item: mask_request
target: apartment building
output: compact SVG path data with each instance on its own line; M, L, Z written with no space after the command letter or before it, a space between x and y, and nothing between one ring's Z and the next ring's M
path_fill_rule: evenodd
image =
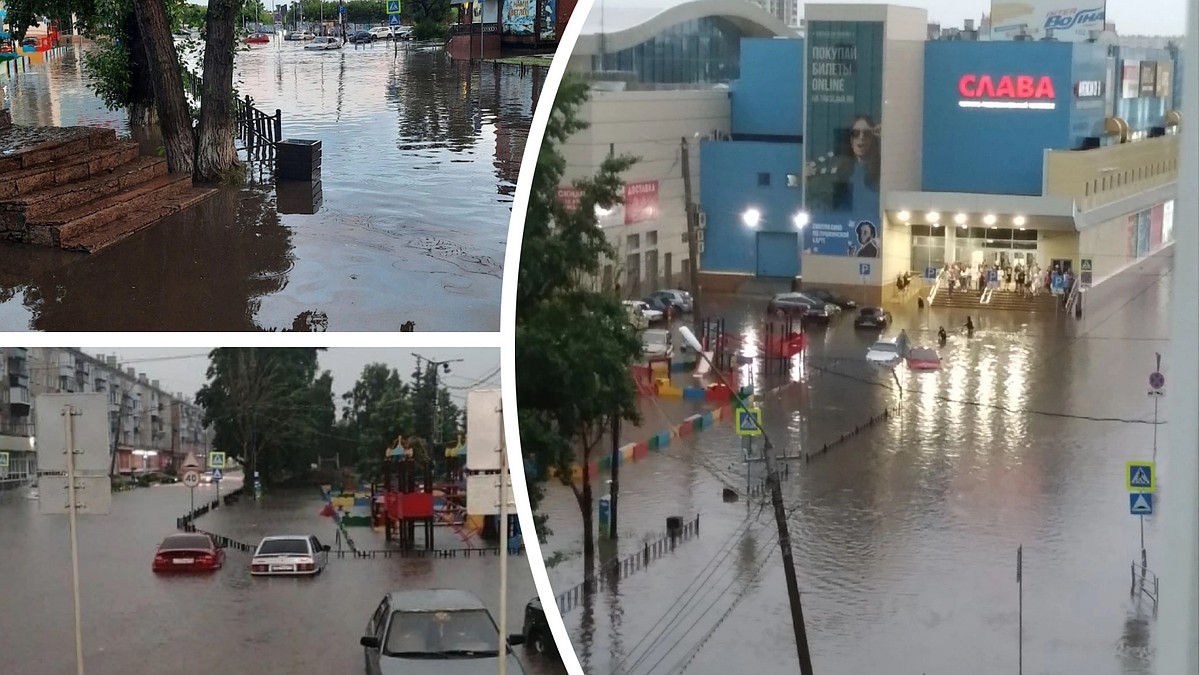
M7 381L4 403L0 408L0 452L8 452L8 468L0 466L0 480L20 479L36 473L36 463L32 439L36 437L33 409L37 395L47 393L108 393L110 422L116 450L113 461L113 472L126 474L144 470L160 470L179 465L189 453L203 461L209 447L209 435L203 424L204 410L191 403L191 396L165 391L158 381L132 367L125 366L114 356L93 356L74 348L3 348L3 374Z

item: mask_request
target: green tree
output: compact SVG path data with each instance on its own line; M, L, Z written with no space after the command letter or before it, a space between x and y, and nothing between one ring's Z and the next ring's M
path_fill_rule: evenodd
M219 348L211 351L206 383L197 394L196 403L205 409L205 423L215 430L214 446L235 458L246 467L248 477L259 471L264 484L306 472L315 461L327 439L332 436L335 411L331 389L332 379L328 372L318 375L318 348Z
M556 196L567 164L558 147L588 126L577 114L589 95L585 83L566 78L557 93L536 165L526 218L517 287L515 357L522 452L539 466L539 475L529 477L530 499L536 512L550 468L575 495L584 525L584 571L590 579L595 567L592 479L587 467L614 415L633 422L639 418L629 367L641 356L642 345L616 295L589 289L603 259L614 253L594 215L597 207L608 208L620 202L621 173L634 164L635 158L609 155L592 177L572 183L582 193L577 210L568 210ZM582 480L573 480L571 466L577 463L583 467ZM546 531L544 518L538 517L539 537Z
M353 440L352 455L343 459L357 464L364 473L371 475L381 461L385 448L389 447L404 431L412 429L413 421L412 390L401 380L398 370L379 363L373 363L365 366L352 390L342 395L342 433Z

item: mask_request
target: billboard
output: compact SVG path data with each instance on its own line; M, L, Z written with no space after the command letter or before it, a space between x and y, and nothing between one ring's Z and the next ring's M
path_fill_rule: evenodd
M624 187L624 223L628 225L653 220L658 217L659 205L659 182L655 180L648 180L628 183Z
M1122 60L1120 91L1122 99L1138 98L1140 82L1140 62L1136 61Z
M1173 90L1173 75L1171 62L1157 62L1157 80L1154 94L1155 98L1171 99Z
M466 435L467 451L466 469L470 471L495 471L501 469L501 455L503 451L503 424L501 416L501 392L497 390L476 390L468 392L466 401L467 431Z
M1157 87L1157 63L1152 61L1144 61L1140 63L1138 97L1154 97Z
M541 0L540 5L541 21L540 38L546 40L554 40L557 36L557 0Z
M804 251L809 254L880 258L880 180L882 91L884 27L882 22L814 21L808 24L806 46L806 77L808 85L805 142L805 194L811 222L805 230Z
M1173 242L1173 229L1174 199L1164 203L1163 207L1161 231L1161 242L1165 244Z
M1092 31L1104 30L1106 11L1106 0L1094 0L1082 3L1065 0L1025 0L1017 2L1002 0L992 0L990 17L992 40L1010 40L1023 32L1036 40L1050 35L1057 40L1068 42L1080 42L1088 39Z

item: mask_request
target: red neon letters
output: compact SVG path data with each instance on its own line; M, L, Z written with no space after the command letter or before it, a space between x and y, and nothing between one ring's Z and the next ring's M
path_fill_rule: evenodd
M1036 77L1028 75L1004 75L995 80L989 75L966 74L961 77L959 83L959 93L965 98L1014 99L1056 99L1053 82L1049 76Z

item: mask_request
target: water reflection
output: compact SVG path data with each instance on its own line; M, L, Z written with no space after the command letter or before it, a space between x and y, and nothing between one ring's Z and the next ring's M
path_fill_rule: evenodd
M303 51L301 44L281 42L239 53L236 87L266 113L282 110L284 137L323 140L320 191L272 185L268 165L250 167L263 186L249 186L238 196L200 212L179 215L99 255L88 256L7 246L0 250L0 329L131 330L130 321L141 329L204 330L288 329L297 325L327 325L330 330L394 330L411 320L418 330L496 330L499 322L500 280L512 198L532 114L542 82L542 71L489 64L485 69L451 61L441 49L376 44L326 53ZM66 56L7 81L15 123L92 124L126 130L122 114L106 111L86 86L78 53L69 50ZM158 151L155 139L139 139L146 154ZM269 209L273 219L257 213Z

